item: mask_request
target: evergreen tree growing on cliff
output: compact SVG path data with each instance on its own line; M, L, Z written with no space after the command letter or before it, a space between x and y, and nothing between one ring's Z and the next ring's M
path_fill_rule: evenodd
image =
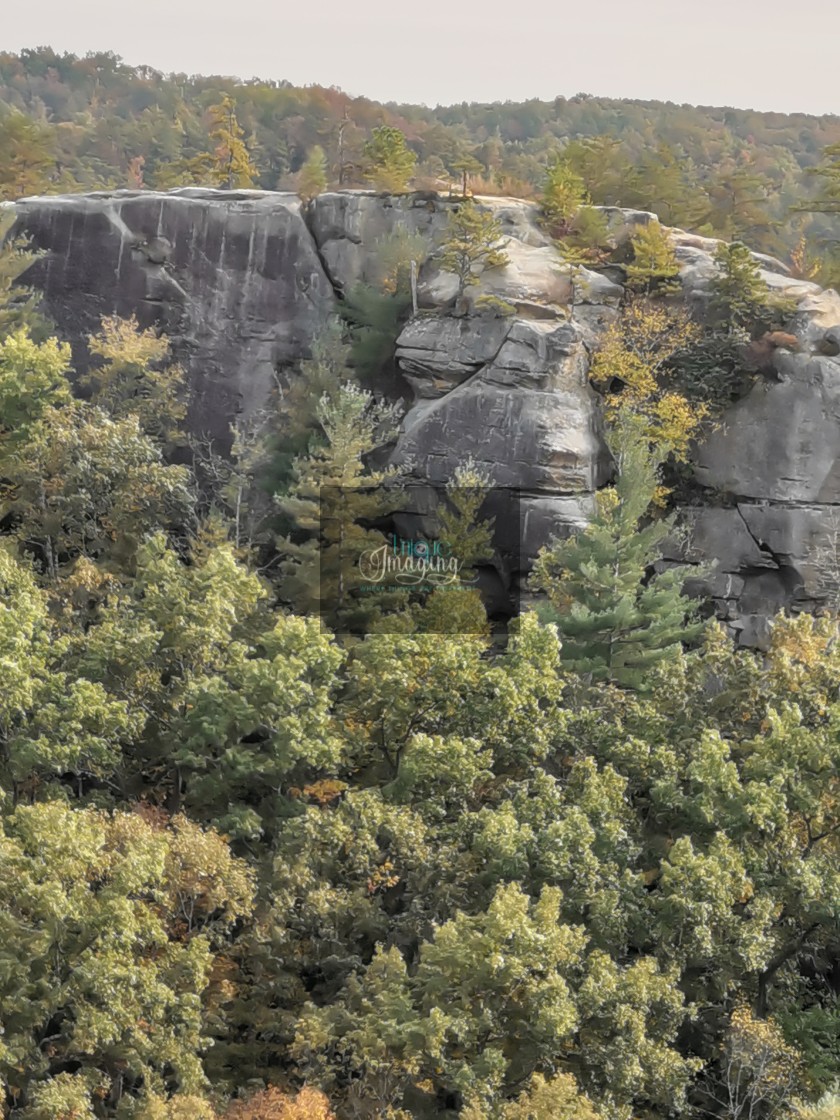
M556 157L548 167L541 199L541 207L544 219L555 236L562 236L570 231L572 221L582 206L586 205L589 200L583 180L564 157Z
M226 95L220 103L211 107L210 112L213 124L209 139L215 142L212 153L206 153L198 158L206 168L214 185L229 190L253 187L258 173L244 140L244 131L237 121L235 105L231 97Z
M632 238L633 259L627 269L627 281L630 288L648 295L656 294L661 295L670 294L679 290L679 265L674 246L658 221L640 227Z
M483 270L505 267L509 259L500 243L502 236L501 225L492 213L475 204L472 200L466 200L450 213L446 237L441 248L440 263L442 269L454 273L458 280L458 300L462 298L466 288L480 283L475 268Z
M658 465L637 419L627 416L614 432L614 447L619 469L616 485L598 493L596 515L586 529L568 540L556 541L539 554L531 584L548 593L550 607L543 612L548 620L556 623L562 642L563 659L576 672L638 690L644 690L646 674L657 663L673 655L699 634L703 624L692 621L693 605L680 589L687 575L681 566L649 576L652 565L660 558L660 546L672 529L671 517L647 521L647 515L658 488Z
M555 243L568 264L570 278L574 287L581 267L597 265L603 262L609 255L610 237L608 223L602 212L593 206L586 205L580 207L568 224L566 235Z
M389 382L394 378L396 341L411 310L411 275L412 261L418 269L429 255L430 243L422 235L398 228L390 234L378 240L374 247L376 255L371 272L371 283L358 283L349 288L340 307L340 313L349 327L350 348L349 359L356 378L365 385L376 387L385 377Z
M382 126L373 130L371 137L364 147L363 154L368 166L365 176L377 190L392 192L402 192L407 190L409 182L414 172L417 158L415 154L408 146L404 134L397 128L389 126Z
M759 266L746 245L738 241L731 243L721 243L716 250L715 259L719 272L712 282L712 308L722 320L722 324L730 334L752 327L767 309L769 301L769 292L760 275Z

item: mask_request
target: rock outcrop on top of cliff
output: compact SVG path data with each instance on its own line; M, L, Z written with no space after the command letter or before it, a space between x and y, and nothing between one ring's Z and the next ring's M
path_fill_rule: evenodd
M301 358L347 288L375 277L377 245L398 228L438 242L456 200L422 191L393 197L359 190L324 194L303 208L295 195L255 191L226 192L189 188L165 193L125 191L22 200L18 225L44 253L27 278L44 292L46 309L84 364L84 338L106 314L133 315L166 331L187 370L192 393L188 425L224 443L233 417L263 405L278 374ZM616 317L623 294L619 271L578 271L572 284L568 268L540 227L536 205L512 198L479 199L494 212L504 231L509 265L485 274L468 293L470 306L455 313L456 282L430 259L421 269L418 288L420 313L408 322L397 341L397 359L412 394L392 460L412 476L423 509L467 457L484 467L494 480L500 586L515 587L542 543L584 525L598 488L610 478L611 462L602 437L599 399L588 384L589 357L604 327ZM667 558L716 564L697 584L744 643L762 644L768 616L779 608L808 609L819 605L840 561L840 296L791 277L784 263L755 253L767 286L792 298L798 307L790 325L799 345L773 355L773 375L759 378L748 395L731 406L693 455L699 502L681 513L691 531L689 545ZM715 240L672 229L687 304L702 312L715 271ZM618 247L655 216L645 212L603 208ZM511 303L514 313L505 317L479 309L482 294Z

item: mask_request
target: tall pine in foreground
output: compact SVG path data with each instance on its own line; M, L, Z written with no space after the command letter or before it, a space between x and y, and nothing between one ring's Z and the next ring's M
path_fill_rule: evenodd
M597 513L587 528L571 539L555 542L541 552L534 569L533 584L547 592L550 606L543 612L548 620L556 623L563 645L563 658L573 671L626 687L644 691L647 671L697 637L703 624L692 619L693 603L680 591L687 574L682 566L648 576L650 568L661 555L660 546L672 529L673 518L663 518L647 522L646 516L658 490L658 464L636 419L628 416L621 420L615 432L614 443L619 472L616 484L598 494Z
M341 385L334 393L324 393L317 407L317 420L323 434L323 443L313 444L308 455L299 456L292 465L292 479L287 494L278 496L279 507L292 523L292 534L277 539L278 551L287 558L281 563L283 593L297 613L320 613L334 626L357 624L362 630L369 619L378 615L377 603L390 603L390 596L360 597L360 556L385 547L385 536L365 526L387 511L392 498L387 484L393 481L394 470L366 468L363 458L391 437L396 426L397 410L376 400L372 394L348 382Z

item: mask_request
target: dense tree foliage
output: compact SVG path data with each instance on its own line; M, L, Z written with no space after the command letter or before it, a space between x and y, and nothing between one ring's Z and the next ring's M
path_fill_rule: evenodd
M230 463L195 445L188 465L179 445L185 386L162 338L107 317L89 342L95 361L77 398L70 354L8 283L27 261L15 247L0 252L0 1107L9 1120L531 1120L837 1120L840 1070L840 647L836 617L777 617L765 653L735 648L714 621L701 624L663 547L672 529L663 461L673 468L730 384L740 345L780 317L740 247L722 248L705 326L676 311L667 295L674 261L659 225L638 233L625 261L634 291L592 360L617 470L587 530L549 547L536 566L548 603L493 635L475 589L406 591L363 605L333 555L358 553L383 540L386 487L401 484L376 456L396 417L374 385L405 304L407 269L436 247L398 240L381 245L381 276L348 297L347 322L331 324L269 414L237 431ZM305 172L310 195L327 174L370 170L372 128L398 127L422 167L479 179L475 166L540 187L558 142L568 140L563 161L552 160L550 232L594 263L605 238L586 199L650 205L658 179L664 221L718 221L745 235L771 213L741 155L751 126L755 159L772 150L784 189L793 194L799 144L814 165L834 125L802 118L796 143L767 133L763 116L725 111L713 138L685 108L658 107L666 145L682 130L691 151L652 158L643 109L625 102L626 141L600 138L610 104L583 97L554 104L391 111L326 90L162 77L100 54L80 60L42 50L0 57L3 100L38 129L6 124L0 142L16 144L12 176L43 175L50 190L114 180L158 185L205 152L228 187ZM469 462L454 476L438 520L469 571L488 558L493 526L480 516L489 481ZM463 290L499 249L499 231L466 199L447 237L443 258ZM332 591L332 619L312 599L316 583Z

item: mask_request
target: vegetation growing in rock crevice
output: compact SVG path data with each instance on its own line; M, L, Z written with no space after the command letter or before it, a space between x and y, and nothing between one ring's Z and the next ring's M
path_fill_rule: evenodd
M604 331L592 361L590 380L606 397L606 419L613 420L621 410L647 414L652 438L668 442L677 458L685 458L689 443L705 420L720 414L734 400L748 392L760 374L772 372L772 353L777 347L798 348L798 338L784 329L795 309L795 302L772 293L761 276L758 262L745 245L720 243L714 255L718 270L710 285L707 306L691 315L671 298L679 292L679 263L666 232L655 222L639 228L631 240L632 258L626 267L627 279L625 296L618 320Z
M466 289L480 283L480 272L504 267L510 260L504 249L501 225L491 212L470 200L465 200L450 212L448 223L439 252L439 265L445 271L454 274L458 282L456 301L463 300Z
M425 236L398 225L391 233L379 239L372 247L372 262L370 283L358 282L345 293L338 309L347 326L350 342L349 361L358 380L367 387L387 392L394 387L396 341L412 310L411 279L412 262L418 273L433 248Z
M680 290L679 277L679 263L672 242L657 220L639 228L631 240L632 259L627 268L627 285L632 290L648 296L674 294Z

